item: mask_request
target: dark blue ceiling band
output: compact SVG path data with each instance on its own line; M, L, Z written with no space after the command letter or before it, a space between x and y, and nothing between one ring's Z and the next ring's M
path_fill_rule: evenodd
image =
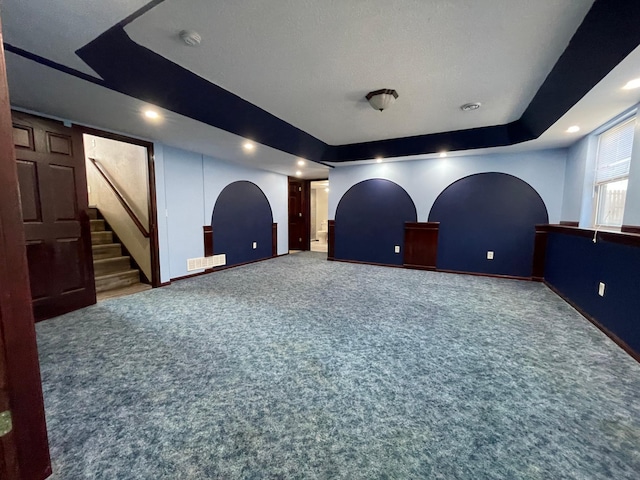
M382 157L395 157L435 153L442 150L452 151L512 145L537 138L553 124L640 44L640 0L596 0L567 47L520 119L512 123L471 129L336 146L331 146L275 116L132 41L122 27L158 4L163 0L154 0L76 52L105 81L100 83L93 77L10 46L8 50L64 72L92 82L277 149L316 162L344 162Z

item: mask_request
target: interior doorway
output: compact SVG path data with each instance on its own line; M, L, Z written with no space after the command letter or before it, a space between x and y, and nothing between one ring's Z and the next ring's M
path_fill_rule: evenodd
M154 172L153 163L153 147L151 143L88 129L83 136L91 226L92 248L96 289L98 300L134 293L159 285L159 273Z
M310 247L311 251L327 253L328 249L328 204L329 180L310 181Z

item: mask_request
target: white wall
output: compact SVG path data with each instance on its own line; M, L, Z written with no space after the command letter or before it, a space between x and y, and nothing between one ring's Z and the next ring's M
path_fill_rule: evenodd
M142 225L149 230L149 201L147 148L141 146L84 134L83 138L89 196L89 204L97 207L148 279L152 278L150 238L145 238L120 202L115 194L88 158L93 158L103 167L110 179L120 191Z
M327 231L328 209L328 193L326 192L324 187L316 189L316 231Z
M203 225L210 225L214 206L221 191L229 184L236 181L249 181L255 183L265 194L271 206L274 222L278 224L278 254L288 253L288 225L287 180L286 176L231 164L211 157L166 146L156 146L156 184L164 183L164 191L157 187L158 207L159 218L166 209L167 215L163 221L158 220L160 251L161 277L163 282L196 272L188 272L186 268L186 259L204 256Z
M449 185L459 179L474 174L488 172L499 172L513 175L530 184L541 196L548 210L550 223L558 223L561 216L565 170L567 154L566 148L511 154L493 154L470 156L462 156L387 163L346 166L338 166L330 171L329 218L334 220L338 202L347 190L355 184L367 179L382 178L395 182L405 189L414 201L417 211L418 221L427 221L430 210L438 195Z

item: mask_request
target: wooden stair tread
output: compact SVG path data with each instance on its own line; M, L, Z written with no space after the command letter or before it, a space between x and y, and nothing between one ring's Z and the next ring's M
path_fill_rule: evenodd
M90 207L89 212L91 220L91 233L95 286L98 299L110 298L148 289L152 286L140 283L140 270L131 267L131 257L123 254L123 247L121 243L114 242L114 234L96 207Z
M139 270L135 269L127 269L129 270L124 270L122 271L109 273L104 275L100 275L95 277L96 281L114 278L116 278L120 276L126 277L127 276L137 275L139 274Z
M92 249L95 250L105 249L117 247L121 247L121 243L110 243L108 244L96 244L92 245Z
M120 255L122 256L117 256L98 259L93 261L94 265L97 264L116 263L119 261L130 260L130 256L124 256Z

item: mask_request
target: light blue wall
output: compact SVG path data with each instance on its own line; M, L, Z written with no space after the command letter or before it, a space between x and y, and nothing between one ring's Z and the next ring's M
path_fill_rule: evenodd
M159 250L160 278L162 283L170 282L169 255L168 245L169 244L167 218L166 214L167 210L166 199L165 179L164 156L164 146L159 143L154 143L154 165L156 185L157 224Z
M625 225L640 226L640 122L637 118L634 136L634 141L630 169L627 195L623 223Z
M597 148L597 139L593 136L586 136L570 147L568 151L565 175L564 194L561 216L561 220L570 221L579 221L581 227L586 228L590 227L591 221L593 183L595 170L595 152Z
M187 272L186 262L188 258L204 256L202 221L204 205L204 199L202 165L202 155L164 146L164 166L167 225L167 244L161 247L161 251L165 249L169 259L168 270L170 279L196 272ZM161 272L166 273L167 265L161 265Z
M337 204L347 190L357 183L370 178L384 178L397 183L407 191L415 203L419 221L426 221L435 199L449 185L459 179L469 175L486 172L499 172L513 175L530 184L541 196L548 210L550 223L560 222L567 152L566 148L531 152L448 157L420 160L336 167L330 171L329 218L334 220Z
M598 134L617 123L623 118L628 118L630 111L629 109L608 122L592 133L578 141L569 148L565 175L564 194L561 219L573 221L578 220L581 228L593 228L593 212L595 167L598 144ZM627 194L623 224L636 226L640 225L640 121L636 120Z
M231 183L240 180L246 180L254 183L263 191L271 206L273 217L273 222L277 223L278 233L278 254L284 254L288 252L288 205L287 201L288 181L286 176L278 174L254 169L246 168L216 160L210 157L204 157L205 207L203 221L203 225L210 224L215 203L222 189Z
M187 271L186 259L204 256L203 233L203 225L211 225L211 217L216 200L222 189L232 182L243 180L255 183L265 194L272 208L274 222L278 223L278 254L288 253L287 176L231 164L199 154L167 146L156 146L156 183L164 185L164 193L157 189L161 276L163 283L171 279L195 273L198 271ZM166 218L162 218L166 211Z

